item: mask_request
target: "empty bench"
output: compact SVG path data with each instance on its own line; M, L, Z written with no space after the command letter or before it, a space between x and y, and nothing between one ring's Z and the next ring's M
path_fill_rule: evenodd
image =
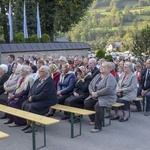
M8 136L9 138L9 135L1 131L0 132L0 140L3 139L7 138Z
M49 125L54 124L59 122L59 120L51 118L50 118L40 115L32 113L18 109L3 105L0 104L0 111L9 114L22 118L24 118L24 119L32 121L32 126L33 130L32 133L32 138L33 150L36 150L36 144L35 140L36 142L35 138L36 140L35 127L35 123L38 123L43 125L44 129L44 145L41 147L39 148L46 147L46 129L45 125Z
M81 115L85 116L83 115L88 115L95 114L95 111L85 110L86 109L77 108L69 106L57 104L53 106L50 107L53 109L59 110L63 111L68 112L71 114L70 120L71 124L71 138L73 138L81 135L81 128L82 124L81 126L82 117ZM80 122L79 133L78 135L74 136L74 119L75 115L79 115L78 117L80 121L78 122Z

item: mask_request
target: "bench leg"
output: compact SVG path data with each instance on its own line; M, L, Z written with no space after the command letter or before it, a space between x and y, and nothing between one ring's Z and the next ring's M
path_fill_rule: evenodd
M71 118L70 116L71 124L71 138L73 138L81 135L81 127L82 125L81 124L82 116L79 116L80 123L79 121L80 124L79 129L79 134L75 136L74 135L74 115L75 117L74 113L71 113Z
M145 97L143 97L142 106L143 104L143 113L145 110Z
M110 125L111 125L111 107L103 107L103 127ZM107 124L105 124L105 117L106 109L108 109L109 117L110 115L109 119L109 123Z
M33 150L36 150L41 148L46 147L46 128L44 124L43 126L43 128L44 132L43 130L44 134L44 145L36 149L36 136L35 131L36 133L35 128L35 122L32 122L32 140L33 146Z
M33 150L36 150L36 145L35 132L35 122L32 122L32 138Z

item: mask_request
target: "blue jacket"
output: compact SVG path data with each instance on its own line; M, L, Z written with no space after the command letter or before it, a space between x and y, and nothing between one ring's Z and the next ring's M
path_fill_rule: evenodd
M75 86L76 81L76 77L74 73L73 72L69 72L64 76L64 80L62 76L63 74L60 75L60 77L57 87L57 91L60 91L61 93L61 95L63 95L67 94L72 93Z

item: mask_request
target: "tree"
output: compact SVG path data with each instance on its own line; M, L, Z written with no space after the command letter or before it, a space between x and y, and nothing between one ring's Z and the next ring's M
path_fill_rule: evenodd
M5 42L8 43L9 41L9 33L8 22L8 18L6 14L8 9L8 5L6 5L6 1L4 0L0 0L0 27L2 27L2 34L3 32Z
M92 5L93 0L88 0L84 1L78 0L69 0L71 1L65 0L53 0L49 1L45 0L39 0L40 2L40 7L41 21L42 31L45 33L49 34L51 38L52 41L53 39L54 34L57 34L57 32L65 32L69 31L73 27L82 19L89 7L91 3Z
M36 29L36 5L35 0L26 0L26 14L27 22L28 32L29 36L36 34L37 30ZM15 30L16 33L24 31L23 30L23 14L24 2L23 0L19 1L21 0L15 0L14 10L14 14Z
M135 36L133 44L133 50L132 50L136 55L141 56L142 52L143 53L150 55L150 38L149 40L150 34L150 26L146 25L148 26L140 31L142 32L140 32Z

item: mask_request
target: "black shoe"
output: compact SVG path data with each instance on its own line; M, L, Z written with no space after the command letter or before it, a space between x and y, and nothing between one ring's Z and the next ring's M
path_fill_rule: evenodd
M136 109L132 110L132 112L141 112L143 110L141 109Z
M118 119L120 120L118 121L123 122L128 121L128 118L124 119L125 118Z
M32 127L31 126L26 130L25 129L24 133L32 133Z
M65 120L70 119L70 116L65 115L67 116L62 117L61 120Z
M6 115L4 115L0 117L0 119L6 119L7 118Z
M6 120L8 121L4 122L4 124L10 124L14 121L10 120Z
M24 131L30 128L32 126L28 125L23 128L20 130Z
M51 114L47 114L44 116L49 117L50 117L54 115L53 113Z
M119 114L117 117L113 116L112 115L111 120L119 120Z

